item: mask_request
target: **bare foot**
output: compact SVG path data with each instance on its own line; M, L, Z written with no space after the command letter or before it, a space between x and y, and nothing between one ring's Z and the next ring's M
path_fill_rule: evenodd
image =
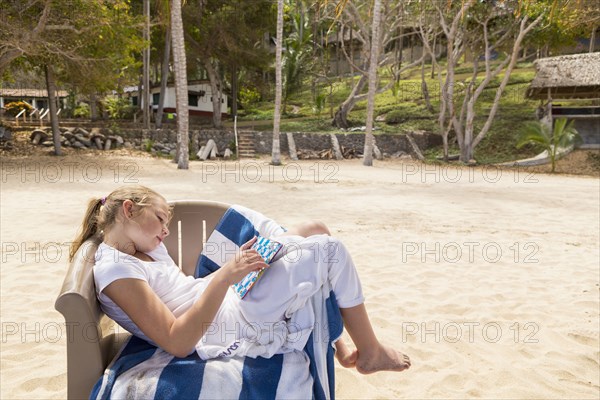
M371 353L359 353L356 362L356 367L357 371L363 374L369 374L380 371L397 371L399 372L409 368L412 365L408 356L392 348L381 345Z
M335 344L336 348L336 352L335 355L338 361L343 367L348 368L352 368L356 366L356 362L357 360L358 354L357 350L351 351L347 346L343 339L339 339Z

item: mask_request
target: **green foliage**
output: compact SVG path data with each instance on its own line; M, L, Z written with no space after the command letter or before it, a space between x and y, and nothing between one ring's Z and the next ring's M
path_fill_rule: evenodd
M135 55L144 45L139 34L139 18L131 13L129 0L73 0L69 1L33 1L24 6L23 2L15 1L2 2L2 28L0 32L0 45L3 54L14 51L22 56L11 61L13 66L25 60L32 66L51 66L59 81L68 83L80 93L104 92L118 88L131 73L137 74ZM39 23L42 15L46 15L47 19L43 25ZM38 23L41 29L36 29Z
M73 116L76 118L89 118L91 114L90 107L87 103L82 102L78 104L75 108L73 112Z
M110 119L125 119L132 118L135 111L135 107L126 99L122 97L107 97L103 100L103 104L108 114Z
M284 44L285 50L282 55L282 66L283 88L282 94L283 112L286 113L286 106L291 95L298 92L302 87L302 78L308 74L313 67L314 62L311 58L312 52L312 31L308 19L304 19L304 13L299 13L290 15L293 30L284 39ZM302 3L298 3L300 7L303 7Z
M262 110L264 109L251 108L246 110L246 118L244 119L251 120L269 120L273 119L273 111L272 106L268 106L270 108Z
M235 139L229 142L228 147L232 152L234 154L236 154L237 148Z
M320 93L316 96L312 110L315 115L321 115L322 112L326 105L326 103L328 95L324 93Z
M582 138L573 126L574 121L567 122L567 118L559 118L554 121L554 128L552 132L546 124L537 121L526 123L522 133L519 138L516 147L520 148L527 144L537 144L547 151L551 160L552 167L551 172L555 172L555 167L557 156L559 149L565 149L574 145Z
M22 110L26 110L25 115L29 116L32 111L33 111L33 107L27 103L22 101L15 101L17 102L12 102L5 104L4 108L5 108L7 114L14 117L15 116L19 114Z
M152 150L153 144L154 146L154 141L150 139L146 139L144 142L144 148L146 152L150 153Z
M260 101L261 95L259 91L254 87L247 85L243 85L245 86L240 87L238 95L242 105L245 109L250 108L254 104Z
M385 118L385 122L390 125L393 125L398 124L407 120L407 114L401 110L393 110L386 114Z
M542 47L546 46L551 50L557 50L564 46L574 44L577 37L586 36L596 27L600 18L600 8L596 2L592 1L579 1L575 2L567 0L521 0L518 11L527 14L531 20L541 15L543 16L541 23L533 29L526 38L525 46L538 47Z

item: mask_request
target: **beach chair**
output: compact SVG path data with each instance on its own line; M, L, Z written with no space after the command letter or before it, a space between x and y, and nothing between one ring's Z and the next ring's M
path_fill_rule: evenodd
M90 239L81 246L69 267L61 290L54 307L64 316L67 330L67 395L69 399L87 399L93 387L124 342L130 337L129 333L119 333L116 324L102 313L96 297L92 268L94 264L94 255L99 244L97 240ZM173 206L173 217L170 224L171 234L163 241L171 256L187 275L193 275L199 255L204 244L229 206L224 203L205 201L177 201L169 203Z

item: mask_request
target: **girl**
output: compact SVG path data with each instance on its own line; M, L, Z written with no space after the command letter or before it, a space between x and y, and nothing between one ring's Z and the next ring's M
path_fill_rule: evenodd
M96 253L94 276L98 298L105 313L130 332L158 346L177 357L185 357L195 350L204 359L230 354L223 349L235 349L235 354L245 356L268 356L294 347L284 322L305 304L307 299L327 281L335 293L345 326L357 350L351 351L340 339L336 343L336 358L344 367L354 367L361 373L366 374L384 370L401 371L410 367L410 359L395 349L382 345L375 336L365 308L360 282L349 254L340 242L330 236L326 227L319 223L307 223L289 231L285 237L278 237L278 241L291 242L300 250L298 262L276 264L242 301L229 288L252 271L268 267L258 253L251 248L255 238L243 245L237 255L208 277L195 279L184 275L174 263L162 242L169 232L170 209L165 199L153 190L140 186L128 186L117 189L105 198L90 201L80 234L71 247L71 258L86 239L95 236L102 240ZM334 244L335 252L327 251L328 260L321 262L314 256L315 243L321 245ZM252 336L246 327L269 325L270 333L267 338ZM234 334L234 343L225 337Z

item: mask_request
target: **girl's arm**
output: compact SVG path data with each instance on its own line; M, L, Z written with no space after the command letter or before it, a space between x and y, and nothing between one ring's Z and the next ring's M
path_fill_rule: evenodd
M102 291L124 311L139 328L142 332L164 350L178 357L185 357L191 353L212 322L227 292L229 286L239 281L250 272L267 267L262 258L255 250L249 249L256 239L255 238L242 246L240 253L217 271L200 297L184 314L177 319L145 281L134 279L120 279L113 282Z

